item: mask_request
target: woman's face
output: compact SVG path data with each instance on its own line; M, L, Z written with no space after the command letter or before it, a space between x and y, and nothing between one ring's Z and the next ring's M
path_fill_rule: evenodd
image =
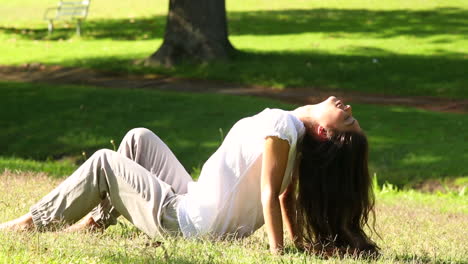
M316 105L314 111L317 111L316 114L318 118L317 122L324 127L328 129L336 130L341 131L361 131L358 121L353 117L352 113L352 109L350 105L346 105L340 100L333 95L324 101Z

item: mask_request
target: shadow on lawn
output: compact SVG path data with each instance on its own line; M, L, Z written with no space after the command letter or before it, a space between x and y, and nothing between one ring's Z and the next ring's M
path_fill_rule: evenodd
M424 37L436 35L450 35L462 38L468 34L468 10L457 8L441 8L424 11L400 10L381 11L365 10L319 9L303 10L260 11L240 12L228 12L229 33L231 36L244 35L269 35L296 34L312 32L331 33L330 37L339 38L341 34L349 33L366 35L378 38L384 38L402 35L417 37ZM104 38L134 40L162 38L166 21L166 16L155 16L151 18L120 19L104 20L89 20L84 23L84 39L100 39ZM27 39L49 39L53 40L66 39L74 36L74 30L65 28L59 25L51 37L47 37L46 23L41 29L15 28L0 28L0 32L11 34L18 34ZM440 39L436 42L449 42L451 39ZM74 23L68 25L74 28Z
M447 114L422 111L417 109L404 107L380 107L377 112L375 106L365 105L354 105L353 111L370 140L370 175L376 174L380 182L389 182L400 186L410 183L414 184L423 180L432 179L466 177L468 173L466 166L461 166L468 157L462 142L468 142L468 116L461 114ZM451 185L449 181L441 184Z
M40 160L57 160L67 157L82 159L81 153L85 151L88 158L99 148L112 148L111 139L118 145L127 131L136 127L147 127L159 135L171 148L188 171L200 167L221 143L220 127L225 135L235 121L246 115L251 115L266 107L281 107L287 105L267 100L226 96L207 94L200 95L127 89L107 89L83 88L75 86L58 86L43 84L17 83L0 83L0 92L4 101L0 106L0 123L3 128L0 132L0 156Z
M221 142L220 127L224 136L236 120L260 111L266 107L291 109L293 106L259 98L237 97L208 94L196 94L150 91L139 89L100 89L20 83L1 83L0 88L4 102L0 107L0 120L4 129L0 130L0 156L12 156L39 160L50 159L58 159L64 156L80 156L82 151L86 151L88 157L96 150L102 148L112 148L109 142L113 138L117 145L125 132L134 127L146 127L152 129L166 142L189 171L193 168L199 168L217 148ZM450 177L466 176L468 172L464 164L468 157L464 151L463 142L468 142L468 116L419 111L411 108L364 105L354 105L354 112L370 139L370 150L371 174L376 173L381 182L388 181L394 184L402 185L418 179L438 179L445 176Z
M338 48L347 55L326 54L308 51L273 53L275 52L255 53L248 51L239 52L231 63L216 63L199 66L182 66L175 69L143 69L133 65L129 60L116 57L81 58L64 62L68 65L89 67L126 72L152 72L178 74L183 76L222 79L229 81L280 87L309 86L324 87L331 90L336 89L411 95L425 95L468 98L468 79L466 72L468 62L466 53L449 51L442 49L434 49L431 56L419 56L399 54L369 46L344 45ZM309 32L323 32L330 38L339 38L341 34L354 33L358 37L366 35L376 38L383 38L403 35L415 37L440 36L435 42L449 42L457 38L464 38L468 33L468 10L453 8L441 8L425 11L397 10L384 11L323 9L244 12L229 12L230 35L266 35L297 34ZM86 20L83 39L143 40L150 39L161 39L164 33L165 16L157 16L150 18L99 20ZM19 35L27 39L38 39L47 38L46 24L41 29L0 28L0 32ZM59 28L49 39L54 40L70 38L74 36L74 29ZM322 43L318 41L310 44L312 49ZM271 65L268 70L264 65Z
M302 87L313 87L331 91L352 91L399 95L417 95L468 98L468 77L465 70L468 66L468 61L458 54L447 51L440 51L439 55L433 56L399 55L386 50L364 47L347 46L342 48L351 50L349 55L331 54L306 51L298 52L267 52L259 53L247 51L239 52L232 61L197 65L181 65L171 69L163 68L152 68L136 66L128 59L112 57L100 57L80 58L76 60L64 61L64 65L71 65L79 67L88 67L126 73L158 73L189 77L223 80L234 83L257 84L281 88Z

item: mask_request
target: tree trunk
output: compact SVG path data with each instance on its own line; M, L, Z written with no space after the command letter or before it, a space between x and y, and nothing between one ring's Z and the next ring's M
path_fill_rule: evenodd
M225 0L170 0L169 5L169 10L163 44L155 53L145 60L145 65L156 65L171 66L186 61L199 63L219 59L227 59L234 49L228 39L226 15Z

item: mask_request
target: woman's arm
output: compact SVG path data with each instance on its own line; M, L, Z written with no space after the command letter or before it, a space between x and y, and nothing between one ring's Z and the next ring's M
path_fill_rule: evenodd
M283 232L281 208L279 198L280 190L287 164L290 144L285 140L272 136L267 138L266 137L262 163L261 182L261 200L263 208L263 213L271 252L277 254L282 252L283 246Z
M297 203L296 194L296 188L299 174L298 166L296 166L291 183L289 185L283 194L281 194L280 199L283 221L290 235L291 240L293 241L295 246L300 249L303 249L302 239L302 235L300 223L297 218L296 203Z

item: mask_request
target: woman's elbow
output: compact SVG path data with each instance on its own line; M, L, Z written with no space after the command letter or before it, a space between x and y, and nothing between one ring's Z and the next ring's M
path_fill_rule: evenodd
M262 190L261 195L261 201L264 206L273 202L279 202L279 194L276 192L270 189L265 189L267 190Z

